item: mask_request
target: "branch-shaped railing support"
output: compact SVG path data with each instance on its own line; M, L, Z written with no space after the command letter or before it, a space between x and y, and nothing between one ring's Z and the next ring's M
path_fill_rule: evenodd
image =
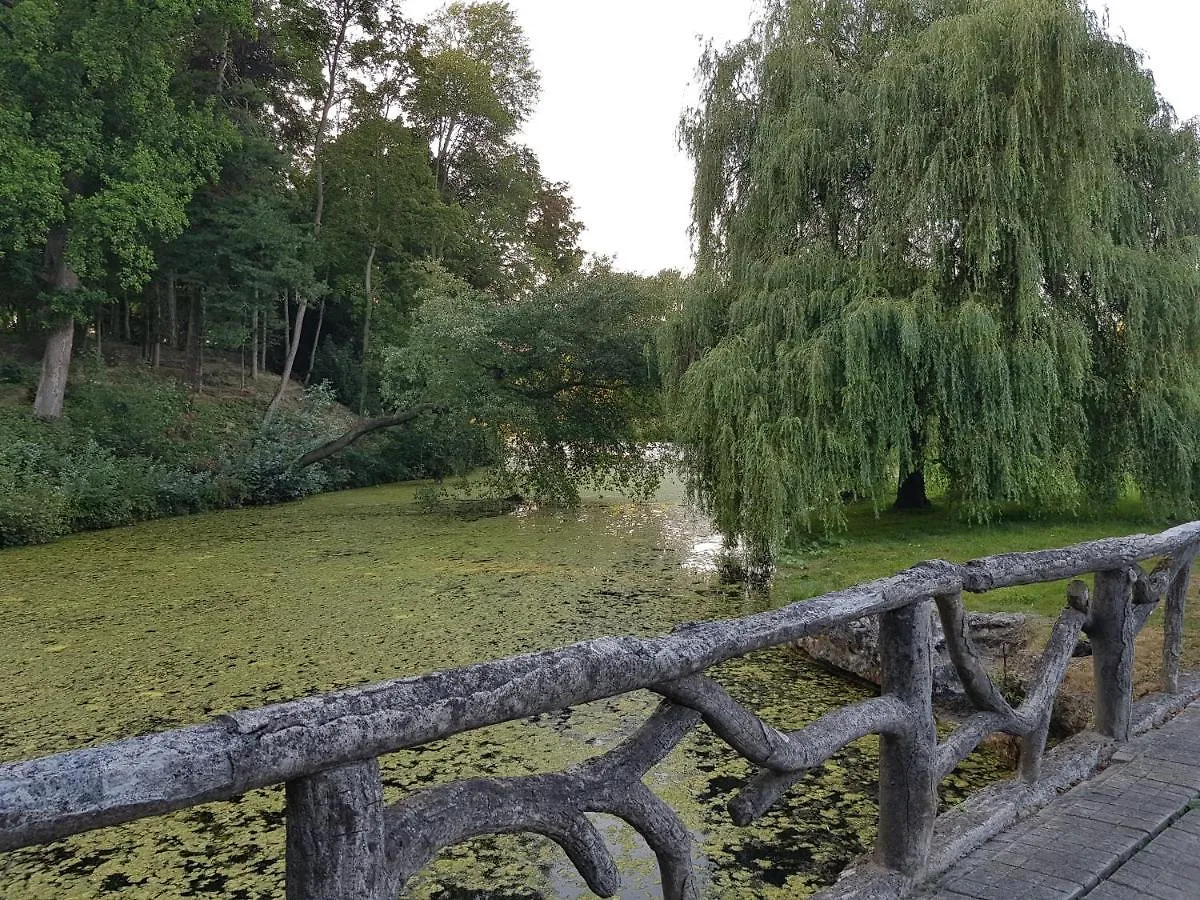
M1190 578L1192 562L1196 553L1196 547L1194 544L1171 580L1167 593L1164 621L1162 674L1162 691L1176 695L1179 691L1179 679L1186 600Z
M1038 776L1054 699L1089 615L1089 594L1084 582L1074 581L1067 588L1067 605L1055 623L1034 673L1024 702L1015 710L994 683L968 633L961 594L943 595L936 599L951 660L969 698L979 711L955 730L938 748L937 773L940 781L989 735L999 731L1021 738L1021 773L1024 780L1035 781Z
M603 840L586 813L608 813L626 821L641 834L658 858L665 900L697 900L699 893L692 866L690 833L671 809L645 786L641 779L677 745L701 719L697 712L666 701L636 733L613 751L559 773L508 778L474 778L416 793L386 812L388 856L391 868L390 887L392 897L443 848L483 835L516 832L540 833L559 844L595 894L611 898L620 888L620 874Z

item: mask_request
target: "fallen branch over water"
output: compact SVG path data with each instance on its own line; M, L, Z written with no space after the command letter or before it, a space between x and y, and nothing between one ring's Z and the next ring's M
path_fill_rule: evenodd
M293 468L298 470L311 466L343 451L368 434L408 423L425 412L443 411L444 407L427 402L395 415L363 420L338 437L308 452L293 464Z

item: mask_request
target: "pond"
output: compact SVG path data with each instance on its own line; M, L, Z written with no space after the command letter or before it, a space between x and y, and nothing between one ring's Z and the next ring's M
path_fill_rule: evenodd
M743 615L771 605L771 594L722 586L708 570L710 527L670 485L647 505L594 496L570 514L529 510L471 521L418 511L412 485L330 494L282 507L226 512L72 537L51 545L0 553L0 762L22 759L206 720L220 713L356 684L415 674L609 634L654 635L682 622ZM703 727L648 776L648 783L679 811L693 834L708 896L726 898L799 897L827 884L874 839L877 739L859 740L794 788L772 813L748 829L733 827L724 808L750 768ZM254 900L283 896L283 791L276 789L0 856L0 895L8 899L224 897ZM463 777L554 771L603 751L636 729L656 701L640 693L464 735L382 760L388 797ZM591 897L555 844L525 835L479 840L446 851L408 887L408 896L430 900ZM712 673L741 701L781 728L794 729L837 706L863 698L869 691L781 650L726 664ZM625 825L599 819L619 858L626 898L659 897L652 854ZM977 753L942 785L945 805L1006 772L1001 759Z

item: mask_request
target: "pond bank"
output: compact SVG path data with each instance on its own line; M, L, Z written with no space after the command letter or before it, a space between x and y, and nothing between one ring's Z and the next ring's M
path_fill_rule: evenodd
M0 678L0 760L25 758L203 720L223 711L610 634L661 634L679 622L748 614L774 602L770 595L724 589L699 570L693 550L709 536L706 521L682 507L677 491L640 506L594 499L574 514L528 511L470 522L417 513L410 485L326 495L282 507L227 512L84 535L0 555ZM694 830L713 897L795 897L826 883L874 838L875 741L859 741L795 789L777 811L749 830L731 826L723 806L747 773L747 765L702 729L648 779ZM282 791L266 791L189 812L86 835L45 848L0 856L0 896L13 899L106 897L278 897L282 878ZM507 775L559 769L609 747L636 727L652 708L652 697L636 695L482 731L385 759L385 781L391 796L429 784L482 774ZM479 841L447 852L410 887L410 896L429 898L587 897L587 890L553 845L539 839L518 837ZM738 698L780 727L793 729L837 706L866 696L866 689L779 651L728 664L714 673ZM630 898L655 896L653 862L634 837L609 822ZM947 782L947 802L1002 771L999 759L980 756Z

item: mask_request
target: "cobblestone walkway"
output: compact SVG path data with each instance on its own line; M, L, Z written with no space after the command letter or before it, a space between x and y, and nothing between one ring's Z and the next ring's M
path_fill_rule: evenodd
M1011 827L966 857L920 896L950 900L1063 900L1086 897L1090 900L1200 900L1200 751L1200 706L1197 702L1166 725L1130 743L1103 774L1072 789L1041 812Z

